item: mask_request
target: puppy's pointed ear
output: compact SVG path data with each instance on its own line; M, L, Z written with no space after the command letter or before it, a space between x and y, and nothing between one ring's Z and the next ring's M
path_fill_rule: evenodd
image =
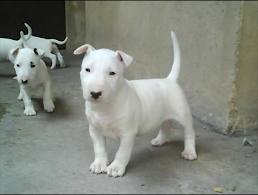
M85 44L79 47L75 50L74 50L73 54L75 55L79 55L85 53L85 55L86 55L95 50L96 49L92 46L88 44Z
M18 46L17 48L11 49L8 54L8 57L11 62L14 63L15 60L19 52L20 48Z
M45 52L41 49L34 48L33 50L35 54L40 56L41 58L43 56Z
M116 52L120 61L127 67L132 63L133 59L133 57L129 55L122 51L118 50Z

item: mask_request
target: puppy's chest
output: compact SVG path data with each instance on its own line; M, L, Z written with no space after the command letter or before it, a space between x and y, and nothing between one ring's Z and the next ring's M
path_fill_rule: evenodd
M43 83L39 82L35 82L30 84L27 86L27 89L30 91L37 92L38 90L42 90L43 88Z
M94 113L89 113L91 114L87 114L87 118L90 124L91 125L102 133L104 136L116 138L117 137L121 134L121 121L118 116L102 114Z

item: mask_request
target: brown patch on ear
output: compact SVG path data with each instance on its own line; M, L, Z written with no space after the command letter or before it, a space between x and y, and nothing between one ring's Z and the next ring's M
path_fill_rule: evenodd
M120 61L123 62L123 59L120 53L118 51L118 56Z
M123 52L124 51L117 50L116 52L119 59L122 63L126 65L127 68L131 63L132 63L133 59L131 56Z
M37 49L38 48L34 48L33 50L36 55L39 55Z

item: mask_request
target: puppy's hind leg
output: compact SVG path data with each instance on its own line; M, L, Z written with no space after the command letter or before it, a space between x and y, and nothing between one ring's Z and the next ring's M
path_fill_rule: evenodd
M164 121L161 126L161 129L160 129L158 134L156 138L152 139L151 143L153 147L154 146L161 146L165 144L166 142L170 141L171 137L171 125L169 120L165 121Z
M64 60L57 46L58 45L52 44L52 50L55 55L56 55L58 60L60 64L60 68L61 66L62 68L67 66L65 65Z
M53 54L49 52L45 52L44 56L51 59L51 69L54 69L56 66L56 55Z
M197 157L195 145L195 132L193 128L192 120L192 116L189 109L187 109L185 113L184 113L181 118L180 116L177 120L184 126L184 150L182 153L182 157L187 160L193 160L197 159Z

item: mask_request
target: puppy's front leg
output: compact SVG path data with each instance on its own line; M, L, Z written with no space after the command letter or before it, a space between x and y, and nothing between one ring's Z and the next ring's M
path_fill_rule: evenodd
M24 113L24 114L28 116L35 115L36 115L36 113L30 97L28 93L28 89L23 85L20 85L20 92L22 95L23 100L25 108Z
M124 175L126 168L127 165L130 159L131 154L134 143L135 137L135 135L131 134L133 135L129 134L131 135L127 135L121 138L120 146L116 154L114 161L109 165L107 169L107 173L109 176L116 177L120 177Z
M51 82L49 81L45 83L44 86L43 102L44 108L47 112L53 112L55 107L52 99L51 88Z
M20 90L19 94L17 98L18 100L22 100L23 99L21 86L20 85Z
M90 134L93 144L95 156L95 160L94 161L90 166L90 171L97 174L102 173L107 171L108 159L105 147L105 139L103 135L97 130L90 126L89 129Z

